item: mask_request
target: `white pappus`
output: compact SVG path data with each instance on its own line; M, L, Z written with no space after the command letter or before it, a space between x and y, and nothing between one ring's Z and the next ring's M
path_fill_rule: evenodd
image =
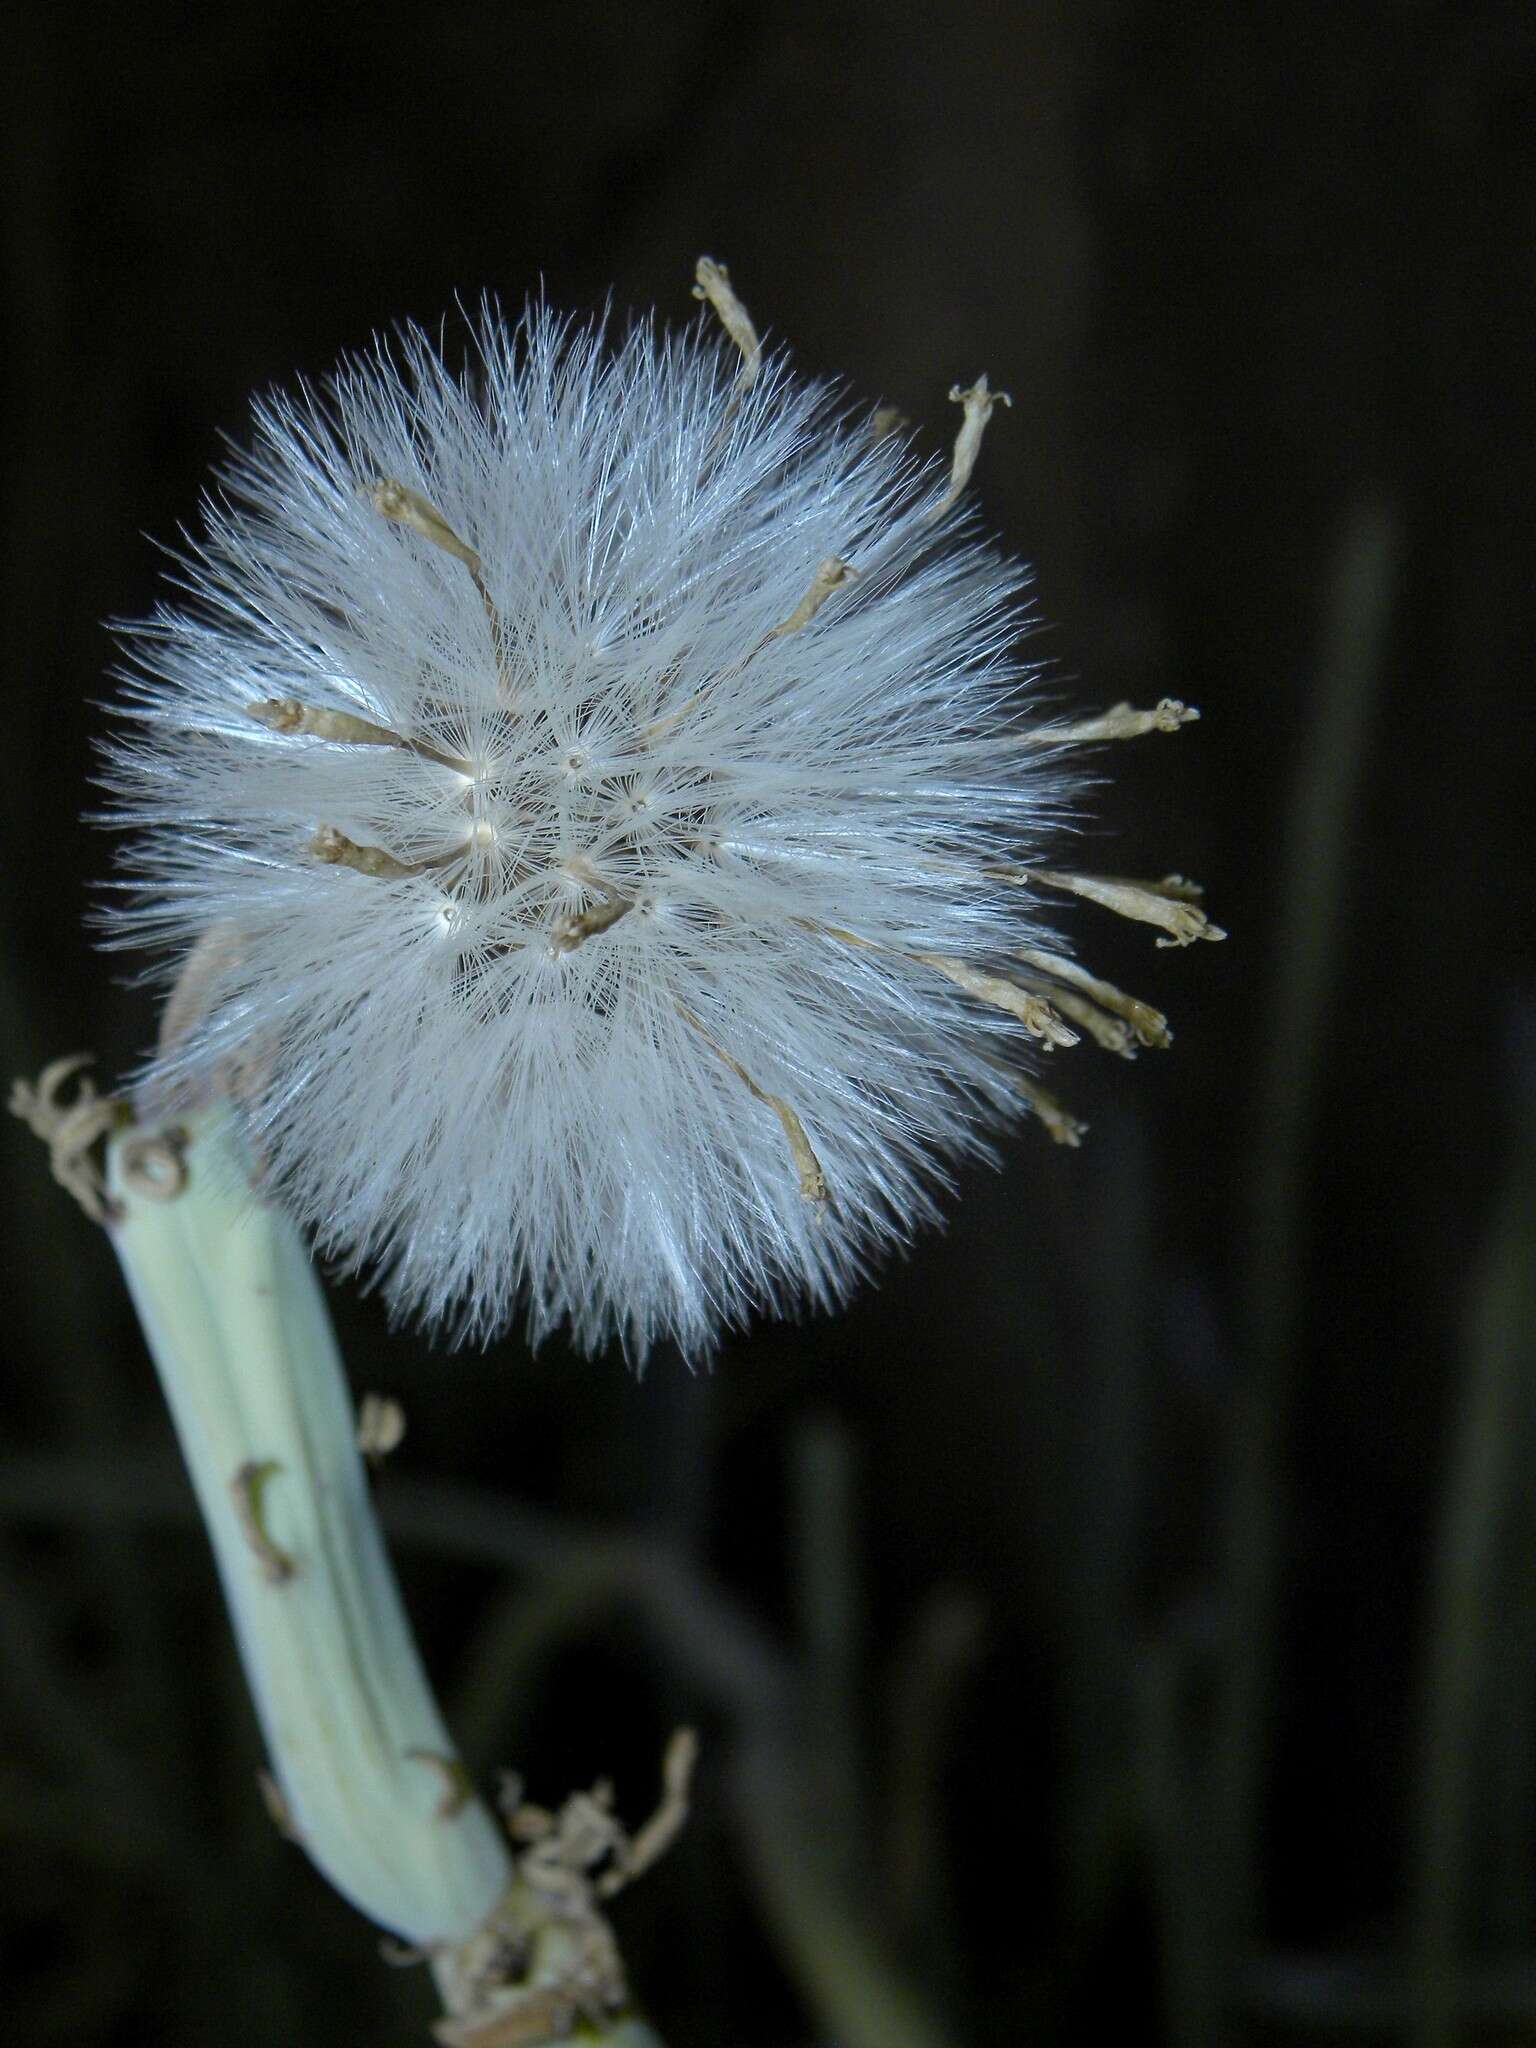
M131 631L126 717L107 754L112 821L131 829L108 942L160 947L181 976L143 1086L163 1102L224 1089L240 1104L270 1184L333 1258L378 1267L392 1305L462 1339L489 1340L524 1306L535 1342L563 1323L588 1352L615 1336L636 1361L666 1338L697 1359L752 1312L838 1302L877 1251L931 1217L948 1160L984 1151L998 1123L1031 1109L1069 1144L1080 1129L1030 1077L1031 1054L1088 1031L1119 1052L1167 1040L1163 1019L1073 966L1047 928L1050 893L1093 896L1182 938L1213 935L1184 884L1101 884L1043 867L1074 789L1073 746L1184 722L1185 706L1030 726L1024 569L977 540L964 491L995 394L968 390L952 464L923 464L874 417L764 354L719 265L697 271L731 338L638 326L619 342L534 306L515 328L484 312L462 374L418 330L345 365L325 388L257 402L252 444L233 456L178 567L183 597Z

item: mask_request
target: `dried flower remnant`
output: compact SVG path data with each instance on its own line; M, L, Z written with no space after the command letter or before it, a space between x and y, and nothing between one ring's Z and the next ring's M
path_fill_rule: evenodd
M736 383L736 394L744 393L756 380L761 366L762 346L754 324L730 282L728 268L707 256L701 256L696 265L693 297L711 304L728 336L740 349L742 360Z
M962 424L955 441L949 483L931 516L937 518L950 510L962 495L970 481L978 459L985 430L995 406L1000 403L1011 409L1013 403L1010 393L991 391L987 375L983 372L972 387L963 390L958 384L950 389L949 400L963 407Z
M1079 1149L1088 1127L1068 1112L1054 1095L1028 1077L1016 1076L1015 1080L1053 1142L1074 1149Z
M133 873L112 939L163 946L194 966L146 1085L165 1102L235 1088L265 1179L334 1256L378 1264L393 1304L470 1340L490 1338L523 1306L535 1341L563 1323L588 1351L616 1336L636 1360L665 1338L697 1357L754 1310L835 1304L880 1251L932 1218L946 1160L989 1151L996 1129L1024 1114L1070 1145L1082 1129L1018 1064L1086 1037L1118 1053L1169 1042L1160 1013L1078 969L1057 923L1075 896L1157 926L1165 944L1218 935L1183 884L1104 881L1062 868L1058 820L1077 789L1076 748L1179 729L1199 714L1175 699L1072 721L1031 716L1025 570L976 539L967 493L998 394L984 376L951 394L963 413L948 464L919 462L882 411L855 416L765 348L724 267L703 257L695 276L704 319L685 336L642 325L617 344L535 307L513 329L488 310L463 377L416 331L343 367L324 392L258 402L252 447L234 457L182 576L192 598L141 627L110 779Z
M599 2028L625 2010L630 1998L620 1953L602 1905L646 1872L668 1851L686 1823L699 1744L692 1728L674 1730L663 1757L661 1798L651 1817L632 1836L614 1812L614 1790L608 1780L569 1796L556 1812L528 1803L517 1775L506 1774L500 1805L514 1856L514 1878L502 1902L478 1936L454 1950L396 1952L393 1959L406 1963L432 1959L452 2016L435 2024L434 2036L446 2048L505 2048L563 2040L587 2024Z
M1226 937L1224 929L1213 924L1193 899L1201 892L1177 877L1169 877L1158 883L1144 883L1034 869L1032 879L1054 889L1064 890L1126 917L1159 926L1168 934L1155 942L1160 948L1180 947L1201 939L1220 940Z
M1176 699L1164 698L1152 709L1138 709L1124 701L1107 712L1062 726L1039 728L1031 737L1039 744L1085 744L1110 739L1138 737L1151 732L1175 733L1182 725L1198 720L1200 711Z
M34 1084L18 1077L12 1083L7 1107L48 1147L51 1174L57 1184L70 1194L90 1220L102 1225L110 1219L111 1206L96 1153L98 1144L127 1120L123 1103L100 1095L83 1069L94 1059L90 1053L64 1056L45 1067ZM65 1101L61 1092L72 1079L76 1083L72 1100Z

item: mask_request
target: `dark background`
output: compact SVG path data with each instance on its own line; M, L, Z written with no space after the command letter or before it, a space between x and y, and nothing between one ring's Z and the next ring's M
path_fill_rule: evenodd
M6 64L1 1034L12 1072L89 1044L110 1078L147 1044L153 1016L81 931L108 849L82 826L113 617L144 612L170 538L257 386L326 369L379 328L494 293L692 318L691 266L707 249L802 367L898 403L937 451L957 424L945 392L984 367L1017 401L993 422L977 483L995 530L1037 565L1046 652L1084 707L1176 694L1203 707L1200 725L1114 751L1093 864L1116 873L1198 875L1230 942L1177 954L1088 909L1073 930L1095 966L1171 1011L1178 1043L1130 1068L1087 1049L1059 1056L1055 1082L1093 1129L1077 1154L1025 1132L999 1175L970 1175L950 1222L839 1319L732 1343L709 1379L545 1352L433 1358L351 1291L336 1303L355 1383L399 1394L411 1424L382 1496L431 1664L476 1769L515 1761L544 1799L610 1771L638 1815L674 1720L704 1730L698 1816L684 1844L617 1914L634 1980L672 2048L1078 2041L1103 2021L1134 2043L1536 2040L1536 1259L1530 583L1533 21L1521 5L781 4L141 5L24 9ZM251 1785L260 1754L168 1427L106 1243L48 1182L42 1153L11 1123L0 1136L9 1247L0 1443L0 1912L9 1941L4 2036L30 2043L403 2043L424 2038L429 1986L378 1967L373 1938L271 1833Z

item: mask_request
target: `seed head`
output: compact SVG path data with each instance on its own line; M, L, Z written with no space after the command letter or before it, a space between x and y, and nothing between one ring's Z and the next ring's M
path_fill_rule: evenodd
M110 938L168 949L181 979L144 1085L164 1096L222 1086L241 1101L269 1181L333 1256L379 1266L391 1302L462 1338L488 1340L523 1306L535 1341L563 1322L588 1351L615 1335L636 1360L665 1337L696 1357L753 1310L838 1302L877 1251L931 1217L948 1160L985 1150L998 1123L1029 1111L1066 1144L1081 1130L1016 1062L1077 1038L1052 998L1071 971L1030 870L1059 840L1076 730L1025 722L1034 671L1019 653L1027 572L977 540L964 495L993 393L974 385L953 460L923 464L875 421L765 352L720 266L700 267L700 285L732 337L640 326L617 344L535 307L513 329L488 310L462 374L417 330L344 366L323 389L264 399L179 565L183 598L131 632L125 730L110 747L108 778L132 873ZM1081 738L1179 725L1120 707ZM1170 894L1163 927L1193 936L1202 913ZM1092 894L1052 865L1039 890ZM1081 1010L1101 984L1079 973L1067 992Z

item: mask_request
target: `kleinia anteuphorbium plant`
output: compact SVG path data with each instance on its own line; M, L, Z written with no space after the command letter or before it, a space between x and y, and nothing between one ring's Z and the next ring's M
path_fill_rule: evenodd
M963 414L951 461L922 462L893 424L766 354L722 267L702 259L696 275L727 334L638 326L619 342L533 306L513 329L487 309L462 375L416 330L344 366L324 388L263 400L179 564L181 598L132 632L126 729L109 751L114 818L131 829L128 894L110 912L111 939L165 948L179 979L145 1100L233 1094L271 1188L332 1256L380 1267L391 1303L465 1338L493 1337L523 1302L535 1341L563 1322L588 1351L616 1335L636 1360L665 1337L697 1357L754 1309L836 1302L879 1250L931 1216L947 1160L984 1150L999 1123L1031 1111L1068 1144L1080 1128L1032 1075L1039 1054L1088 1034L1120 1053L1168 1041L1165 1019L1074 964L1052 914L1072 893L1150 922L1168 943L1218 936L1179 877L1149 885L1089 878L1056 864L1082 746L1193 719L1177 701L1071 722L1032 711L1038 670L1022 653L1027 572L980 539L966 488L994 403L986 378L952 394Z

